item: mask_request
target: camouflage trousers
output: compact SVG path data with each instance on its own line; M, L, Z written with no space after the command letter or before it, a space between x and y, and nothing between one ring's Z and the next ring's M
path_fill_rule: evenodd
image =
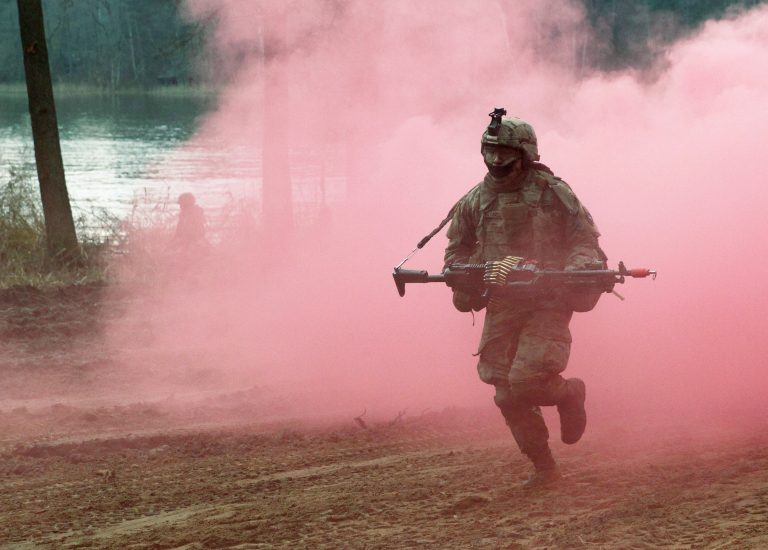
M486 314L479 350L478 372L481 380L496 387L495 402L500 409L521 451L535 462L551 459L548 443L549 434L539 407L556 405L567 391L565 379L560 374L566 367L570 351L571 336L568 326L573 312L558 310L544 310L522 311L507 307L489 309Z

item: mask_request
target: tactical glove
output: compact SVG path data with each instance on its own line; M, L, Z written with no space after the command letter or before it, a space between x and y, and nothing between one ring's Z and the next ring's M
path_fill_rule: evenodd
M479 294L466 292L462 290L454 289L453 292L453 304L456 309L461 312L480 311L485 307L485 299Z
M567 307L576 312L587 312L593 310L602 295L603 290L597 290L585 288L567 290L563 292L563 299ZM599 270L607 268L603 261L590 263L584 266L574 265L566 266L565 271L584 270Z

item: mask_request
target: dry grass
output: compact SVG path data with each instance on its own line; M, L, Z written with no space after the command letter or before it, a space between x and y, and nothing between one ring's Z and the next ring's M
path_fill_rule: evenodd
M45 287L87 283L104 280L108 251L117 231L116 220L105 212L81 213L75 219L84 261L78 266L63 266L51 261L46 252L45 225L39 194L31 169L23 166L6 165L0 176L0 287L29 286Z

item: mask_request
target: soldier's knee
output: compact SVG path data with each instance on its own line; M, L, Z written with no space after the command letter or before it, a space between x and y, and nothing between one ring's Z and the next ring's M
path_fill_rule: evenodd
M496 392L494 396L494 402L496 406L502 409L507 405L509 394L508 389L500 386L496 386Z
M477 368L480 379L487 384L497 385L506 383L509 369L501 363L489 360L481 356Z
M548 393L542 379L533 379L524 381L516 381L510 380L508 384L510 399L523 403L539 406L554 405L555 403L548 397Z
M512 366L510 376L523 380L536 377L558 374L566 368L570 352L570 343L565 341L545 338L534 335L529 335L520 344Z
M499 407L505 414L511 411L522 408L524 404L519 398L517 394L513 392L509 386L505 385L496 385L496 392L494 396L494 401L497 407Z
M530 382L508 381L508 391L510 398L516 401L530 401L529 397L532 392L532 385Z
M510 399L539 406L549 406L556 405L562 392L559 388L564 383L564 379L558 375L552 375L533 378L525 380L516 380L511 376L508 383Z

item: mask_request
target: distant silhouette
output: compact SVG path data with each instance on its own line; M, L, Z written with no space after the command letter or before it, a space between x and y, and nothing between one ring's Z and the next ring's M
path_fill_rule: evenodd
M180 207L179 217L173 239L174 245L184 249L204 248L208 244L205 237L205 218L203 209L196 204L196 200L193 194L188 192L180 195L178 199L178 203Z

